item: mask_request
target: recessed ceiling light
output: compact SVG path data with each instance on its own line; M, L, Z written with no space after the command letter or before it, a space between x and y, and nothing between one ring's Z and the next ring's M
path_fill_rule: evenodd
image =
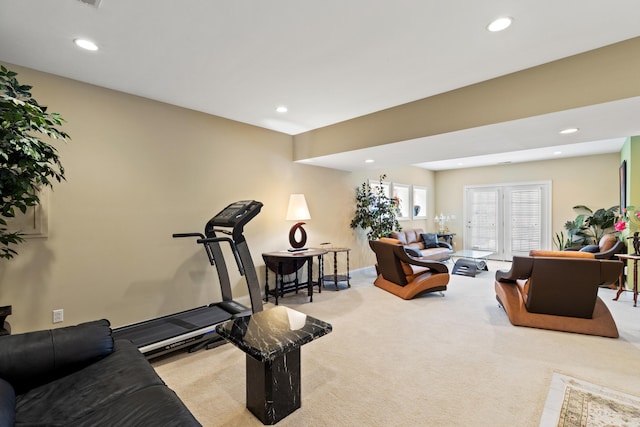
M93 42L85 39L74 39L73 41L77 46L90 51L96 51L98 50L98 46Z
M502 18L498 18L490 23L487 27L488 30L492 32L497 32L502 31L509 27L512 23L513 22L513 18L509 17L500 17Z
M373 159L367 159L366 158L365 163L373 163L376 161Z
M563 134L570 134L578 132L579 129L577 128L567 128L562 130L558 133Z
M288 112L288 108L285 106L278 106L276 109L277 112L280 113L284 113Z

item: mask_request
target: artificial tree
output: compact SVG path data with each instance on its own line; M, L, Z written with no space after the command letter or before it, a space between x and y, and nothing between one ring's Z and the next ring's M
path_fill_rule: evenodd
M41 188L52 187L52 180L60 181L64 179L64 171L55 147L48 143L52 139L65 141L70 138L66 133L58 128L65 121L58 113L47 113L47 107L40 105L32 96L30 92L32 86L20 84L16 78L18 74L0 65L0 259L12 259L18 252L11 247L25 241L20 230L9 230L7 220L15 217L19 210L23 215L28 208L40 204L39 192ZM9 332L8 326L4 325L4 320L11 312L11 306L0 307L0 334Z
M381 175L379 186L372 187L367 181L363 183L356 190L356 211L350 225L351 228L361 227L364 231L368 229L367 236L371 241L386 236L393 230L402 230L397 218L399 215L399 203L397 199L389 197L383 190L383 181L387 175Z
M6 219L15 217L18 211L25 213L28 207L40 204L39 192L42 187L52 187L52 180L60 182L64 177L64 169L60 161L56 148L46 141L52 139L65 141L70 138L66 133L58 128L65 121L58 113L47 113L47 107L40 105L30 94L31 86L19 84L16 73L0 65L0 222L0 258L10 259L17 255L17 251L9 246L25 241L20 231L9 230Z

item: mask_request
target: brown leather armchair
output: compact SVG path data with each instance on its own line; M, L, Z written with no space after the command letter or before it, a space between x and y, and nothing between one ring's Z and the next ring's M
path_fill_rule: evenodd
M495 285L496 297L506 312L510 321L514 325L618 338L617 327L606 305L597 295L599 286L604 283L615 282L621 272L622 264L617 261L596 259L591 257L573 258L562 252L558 252L558 256L553 256L553 251L548 251L542 256L514 256L510 271L497 271Z
M583 247L578 250L580 252L586 252L593 253L596 259L617 259L613 256L620 253L626 253L626 246L624 242L619 240L614 234L605 234L600 239L597 245L588 245ZM567 248L566 251L575 251L578 249L571 248Z
M441 262L415 259L407 255L403 246L394 239L382 238L378 240L369 241L369 245L376 255L377 261L376 268L379 276L374 280L374 285L406 300L411 299L420 294L426 292L445 291L450 278L447 266Z

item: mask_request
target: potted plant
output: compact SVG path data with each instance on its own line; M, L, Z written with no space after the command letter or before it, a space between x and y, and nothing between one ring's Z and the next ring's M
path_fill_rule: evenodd
M55 140L68 141L68 135L58 128L64 121L58 113L47 113L47 107L41 105L30 95L31 86L20 84L16 78L18 74L0 65L0 259L12 259L18 252L10 246L23 242L24 238L19 230L9 230L7 219L15 217L18 212L25 213L28 207L35 206L40 203L39 190L44 187L52 187L52 180L60 182L64 177L64 170L59 159L57 151L48 141ZM11 306L0 307L1 330L6 316L11 313Z
M385 194L382 182L386 175L380 175L380 185L372 187L368 182L364 182L361 186L356 189L356 211L350 225L351 229L359 227L367 231L367 236L371 241L386 236L393 230L402 230L397 218L399 215L399 202L396 198L392 198Z
M558 250L562 251L571 246L571 239L568 237L565 238L564 232L560 231L559 233L555 233L553 243L557 246Z
M572 245L581 245L598 244L601 237L605 234L615 232L614 224L615 224L617 217L618 206L614 206L607 209L600 208L595 211L584 205L577 205L572 208L578 213L577 218L572 221L565 222L565 228L568 232L569 240Z

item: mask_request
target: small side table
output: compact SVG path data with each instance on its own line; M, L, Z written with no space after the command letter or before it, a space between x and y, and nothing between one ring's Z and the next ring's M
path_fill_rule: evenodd
M350 288L350 268L349 253L352 249L344 247L340 247L338 248L323 248L329 253L333 253L333 275L327 275L323 276L323 281L325 285L328 282L332 282L335 286L335 290L338 291L339 289L339 282L346 282L348 287ZM346 274L338 274L338 253L346 253Z
M323 268L322 257L327 251L323 249L309 249L301 251L291 252L286 250L277 252L262 253L262 256L266 266L265 273L265 299L268 303L269 294L275 295L275 304L278 305L279 297L283 297L285 293L294 291L297 293L300 286L306 286L310 298L310 302L313 302L313 287L316 283L313 280L313 258L317 256L318 262L318 292L321 292L322 284ZM307 282L302 282L298 275L298 270L307 264ZM269 271L273 271L276 277L274 289L269 289ZM285 276L290 274L295 274L295 280L288 282L285 280Z
M616 254L614 255L622 260L629 260L633 261L633 291L634 307L638 306L637 305L638 291L638 261L640 260L640 256L633 254ZM619 288L617 292L616 297L612 300L617 301L622 292L625 291L624 286L624 281L619 279Z
M227 321L216 326L217 333L246 353L246 407L265 425L275 424L296 410L301 407L301 397L300 347L305 344L332 331L332 325L302 313L283 306L277 307Z

